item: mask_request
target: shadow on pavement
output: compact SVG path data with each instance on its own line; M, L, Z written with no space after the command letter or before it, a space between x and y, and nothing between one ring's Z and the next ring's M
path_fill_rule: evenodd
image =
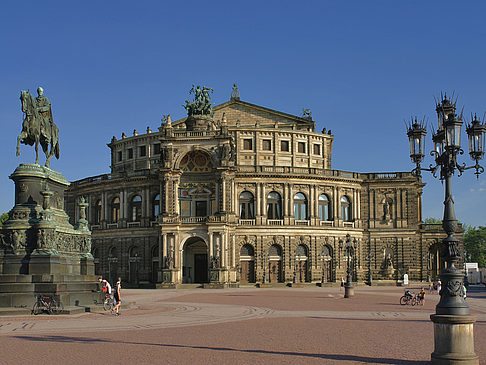
M127 341L116 341L105 339L82 337L60 336L51 336L38 337L34 336L11 336L15 338L28 341L47 342L70 343L87 343L91 344L100 343L126 344L152 346L164 348L197 349L202 350L225 351L234 352L292 356L305 357L344 361L354 361L363 363L380 364L405 365L420 364L429 364L429 361L406 360L390 358L380 358L340 354L320 354L263 350L245 349L241 349L226 347L194 346L187 345L150 343Z

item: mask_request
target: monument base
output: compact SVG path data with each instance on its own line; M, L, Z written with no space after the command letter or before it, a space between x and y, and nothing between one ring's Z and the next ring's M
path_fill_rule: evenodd
M431 355L432 364L449 365L479 365L479 360L474 351L474 346L473 325L476 319L472 316L466 315L434 315L429 316L434 324L434 351Z
M64 191L70 185L60 173L43 166L32 164L20 164L10 177L15 183L15 205L9 213L9 219L4 223L0 232L0 308L32 308L37 295L51 296L65 306L88 306L101 302L94 270L93 258L91 254L91 232L88 230L85 211L88 204L82 199L77 203L80 208L80 218L75 229L69 222L69 218L64 210Z

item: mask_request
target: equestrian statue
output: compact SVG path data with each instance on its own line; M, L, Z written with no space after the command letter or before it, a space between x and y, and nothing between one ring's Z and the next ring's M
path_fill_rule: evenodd
M29 91L21 90L21 108L24 115L21 132L17 139L17 150L16 155L20 157L20 143L26 144L31 146L35 144L36 157L35 164L38 164L39 158L39 144L41 145L46 157L46 161L45 166L49 168L51 156L55 156L59 160L59 128L54 124L52 115L51 104L48 98L44 96L44 90L40 86L37 90L38 94L37 98L34 98Z

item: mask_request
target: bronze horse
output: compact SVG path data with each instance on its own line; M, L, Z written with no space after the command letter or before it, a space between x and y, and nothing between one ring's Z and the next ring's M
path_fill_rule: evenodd
M52 120L46 122L38 112L36 104L36 99L30 94L29 90L26 91L22 90L20 98L22 107L22 111L24 114L24 119L22 125L22 130L17 139L17 156L20 156L20 143L26 144L31 146L35 144L36 157L35 164L38 164L39 158L39 142L46 156L45 166L50 167L50 158L55 155L58 160L59 158L59 130Z

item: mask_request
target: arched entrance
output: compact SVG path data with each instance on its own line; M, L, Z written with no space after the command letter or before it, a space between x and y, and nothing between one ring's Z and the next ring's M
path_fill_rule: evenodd
M429 257L428 259L429 261L428 265L430 269L430 275L432 280L438 280L440 272L445 266L444 260L440 257L440 246L441 246L440 242L436 242L436 243L430 246L429 249Z
M243 284L250 283L254 283L255 279L254 250L252 246L246 243L241 249L240 254L240 283Z
M333 277L332 256L332 249L330 246L326 245L322 248L321 256L323 268L322 277L322 281L325 282L329 282L333 281Z
M184 245L183 254L183 269L182 276L183 274L182 283L208 283L208 248L204 240L198 237L190 237Z
M281 266L282 258L282 249L280 245L274 244L269 249L269 279L270 283L282 282L282 264Z
M296 263L296 282L298 282L302 283L307 281L308 256L308 252L307 247L303 245L299 245L296 250L295 261L296 259L295 265Z
M129 254L129 283L139 286L139 279L140 265L142 258L140 254L139 253L139 248L135 246L130 249Z

